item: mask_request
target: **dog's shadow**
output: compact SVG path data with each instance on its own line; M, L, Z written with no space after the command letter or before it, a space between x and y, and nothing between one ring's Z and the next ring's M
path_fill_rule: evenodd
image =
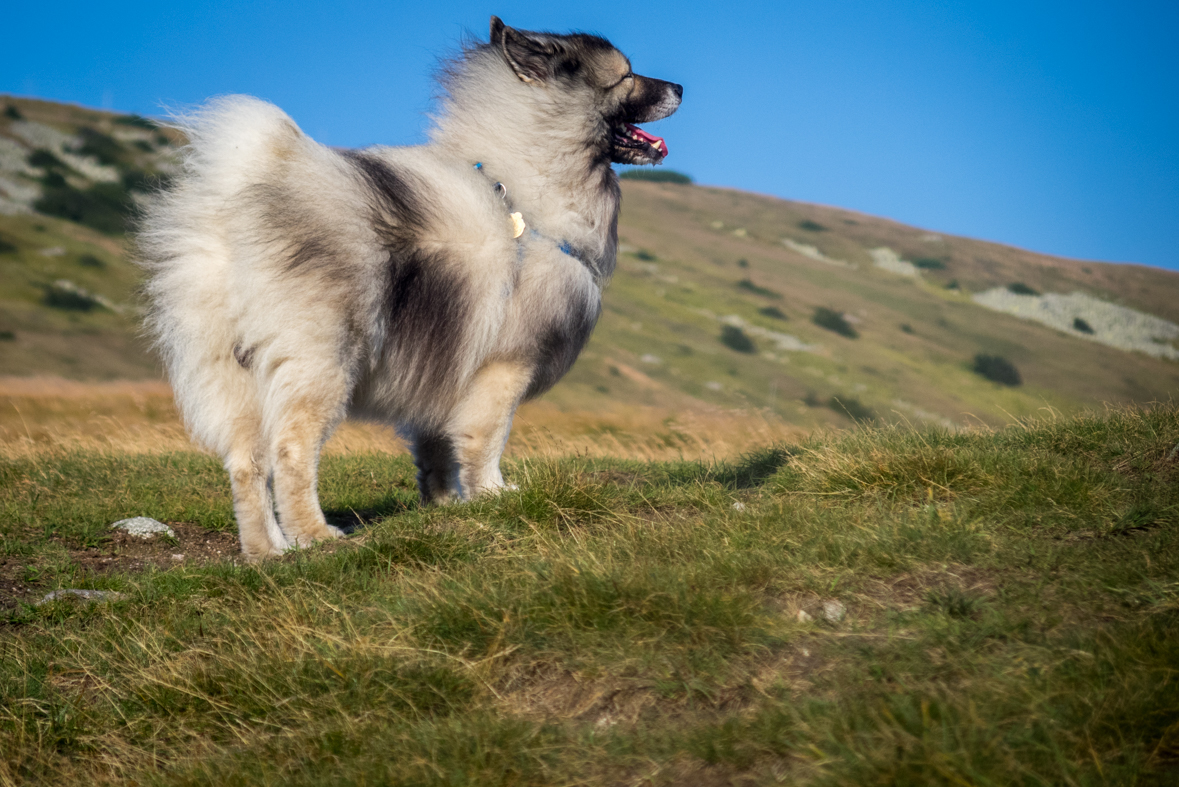
M363 530L373 523L417 508L419 503L415 500L410 502L394 497L390 497L373 507L361 509L346 508L338 509L324 509L324 515L328 524L339 529L346 535L351 535Z

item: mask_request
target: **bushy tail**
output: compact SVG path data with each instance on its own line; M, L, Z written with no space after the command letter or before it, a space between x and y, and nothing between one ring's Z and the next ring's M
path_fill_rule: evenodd
M250 417L258 399L255 380L235 358L234 347L239 338L234 304L241 301L234 284L233 231L235 204L250 186L267 182L267 170L282 153L284 146L306 144L306 139L291 119L271 104L244 95L216 98L195 111L174 117L176 127L186 134L190 142L184 150L183 170L170 189L144 211L137 234L138 258L149 274L145 289L150 304L146 326L164 360L179 407L194 438L225 457L230 451L235 418Z

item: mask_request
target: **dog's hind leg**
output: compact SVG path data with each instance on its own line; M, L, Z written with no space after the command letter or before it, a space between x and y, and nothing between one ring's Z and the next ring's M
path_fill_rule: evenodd
M265 397L265 432L268 437L268 457L273 476L273 486L279 522L290 544L306 546L317 540L340 537L343 532L327 524L319 504L317 486L320 451L329 436L344 417L348 392L346 374L337 365L329 369L301 367L294 357L271 362L275 369Z
M276 519L267 464L266 444L262 437L260 414L250 414L235 418L231 449L224 463L231 479L234 507L243 553L247 560L258 560L264 557L282 554L289 545Z
M458 482L458 466L453 443L447 435L431 431L415 433L411 441L411 447L418 473L417 478L421 503L423 505L447 503L456 497Z
M504 487L500 462L510 431L514 414L530 382L532 372L524 363L497 361L488 364L477 372L452 415L448 426L459 467L459 485L463 499L471 499L481 494L497 491Z

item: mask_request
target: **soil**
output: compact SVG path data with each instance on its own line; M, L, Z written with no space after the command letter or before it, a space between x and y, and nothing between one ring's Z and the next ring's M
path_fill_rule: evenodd
M236 558L240 550L236 534L209 530L194 524L179 522L166 522L176 534L175 539L160 535L144 538L117 531L98 545L81 549L66 547L73 576L63 583L61 573L45 572L45 578L28 576L31 562L18 556L0 557L0 609L11 609L21 603L34 603L55 587L87 587L89 578L114 573L143 571L151 566L163 571L182 566L202 565Z

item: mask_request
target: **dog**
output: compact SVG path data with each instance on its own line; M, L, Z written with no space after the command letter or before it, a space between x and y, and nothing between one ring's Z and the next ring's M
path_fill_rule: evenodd
M175 123L189 138L182 172L140 219L137 258L146 269L147 329L160 352L190 435L220 456L229 475L243 555L252 561L342 534L326 522L317 498L318 461L323 444L346 415L393 424L412 449L422 504L469 499L505 487L499 464L518 404L548 390L570 369L596 325L603 290L615 269L620 188L611 164L658 164L668 155L665 141L635 126L672 115L682 99L682 86L633 73L628 59L601 36L515 30L492 16L489 40L469 43L441 71L440 111L424 146L338 150L313 142L276 106L244 95L217 98Z

